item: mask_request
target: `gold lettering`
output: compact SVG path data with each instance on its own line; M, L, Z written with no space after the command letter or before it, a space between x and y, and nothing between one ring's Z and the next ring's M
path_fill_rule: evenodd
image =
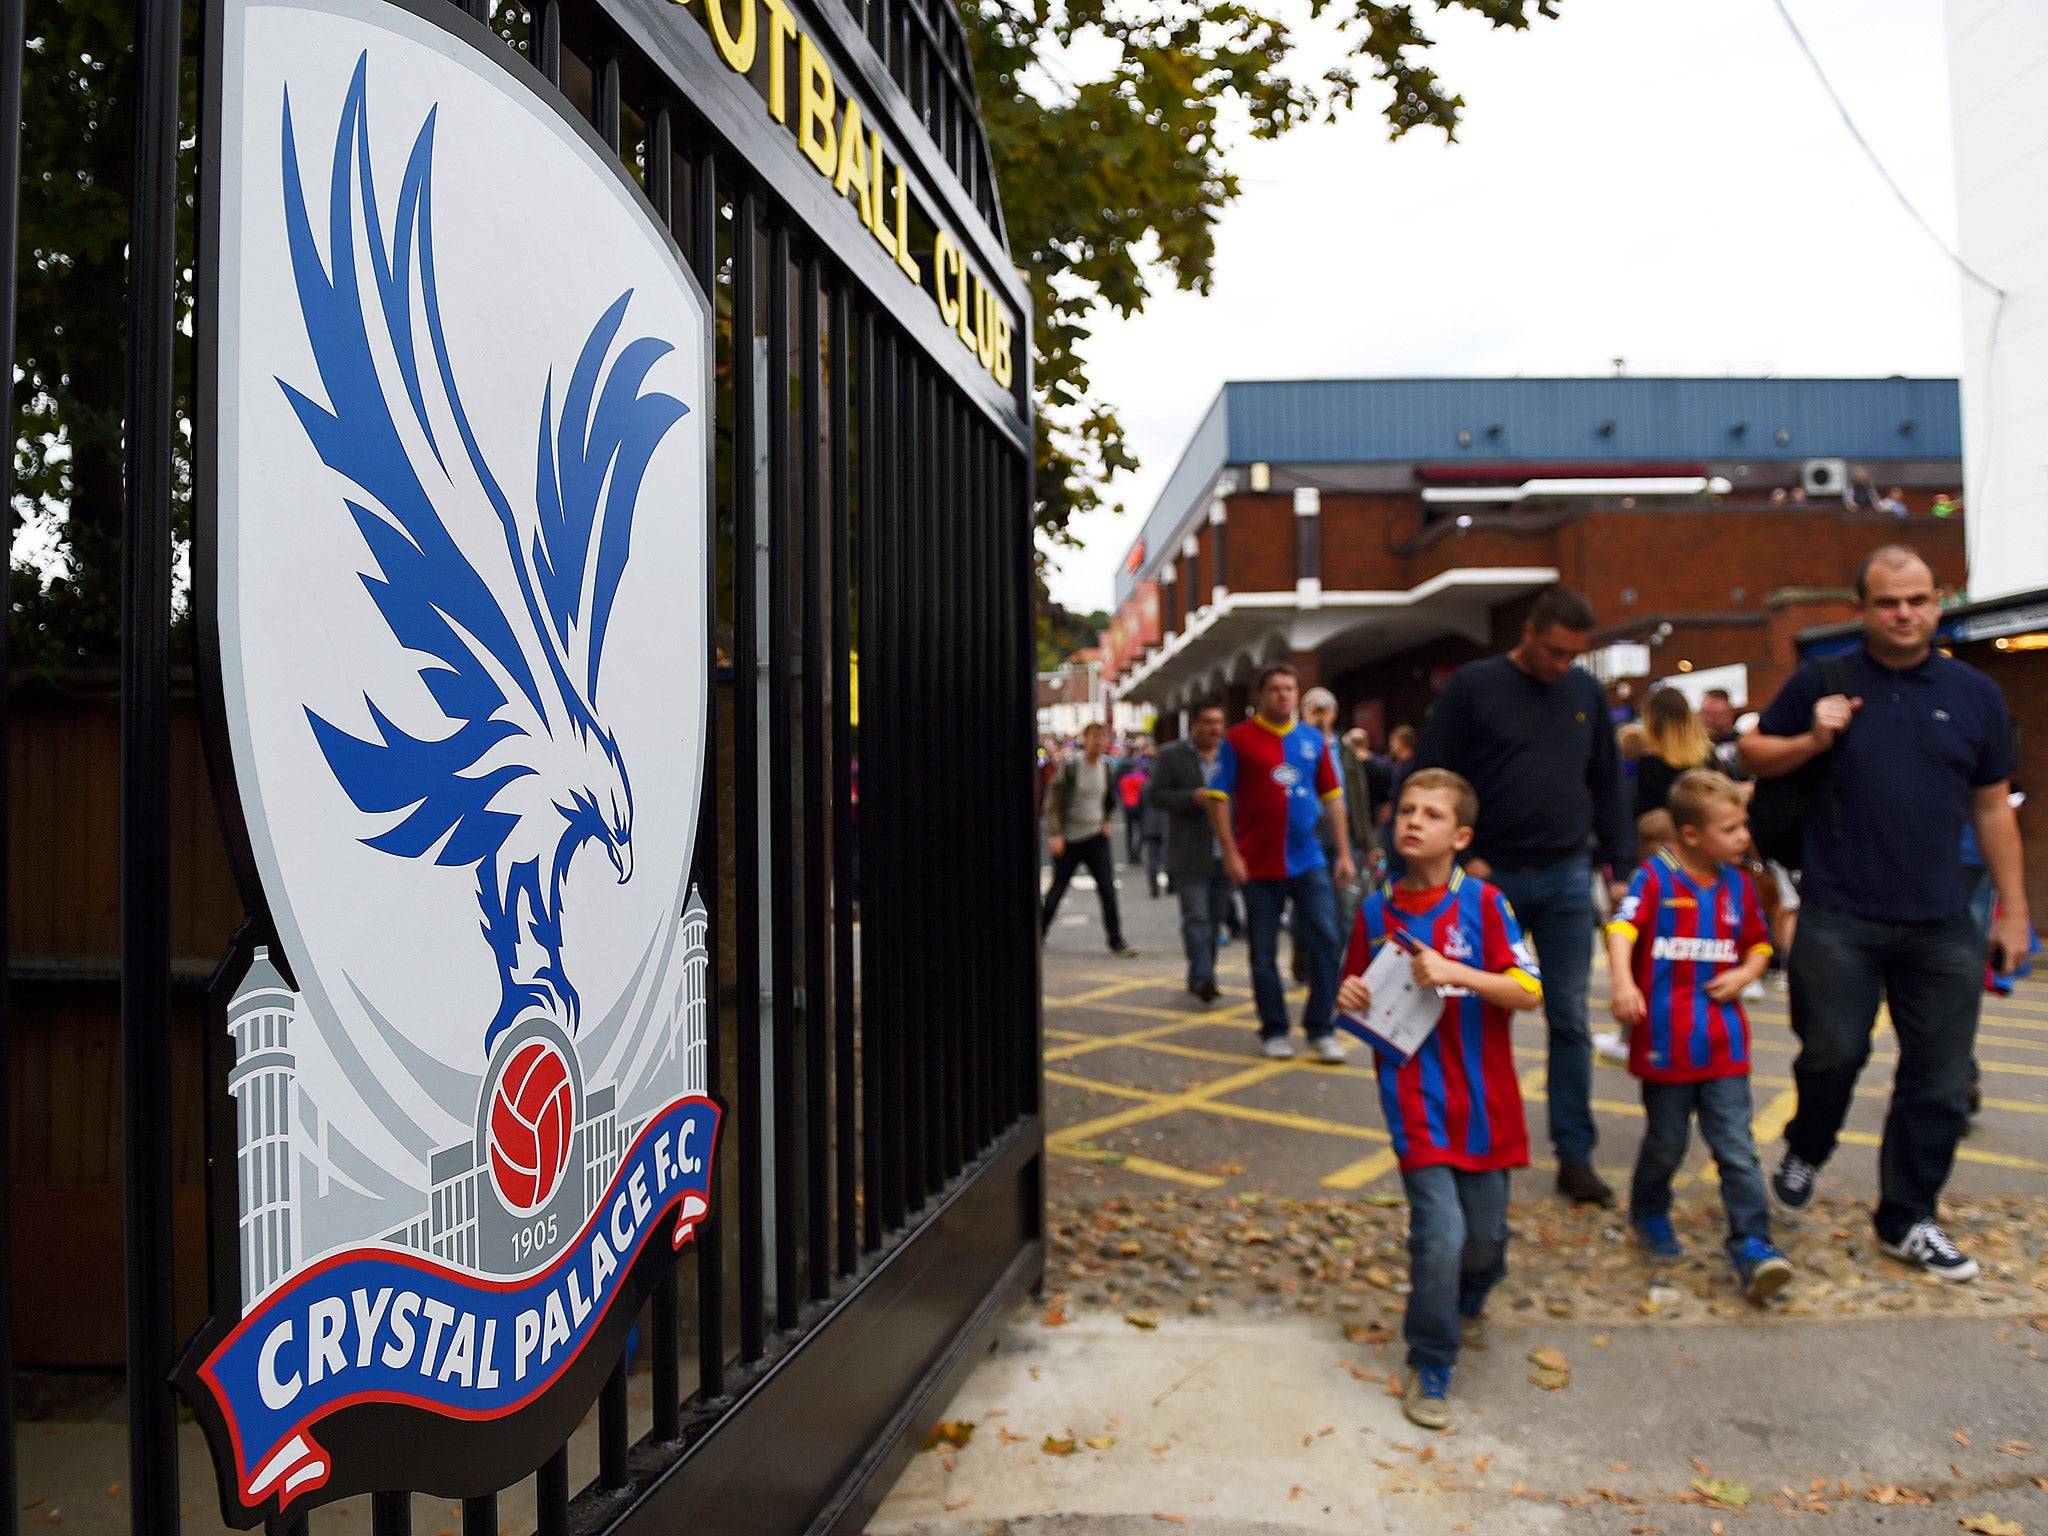
M993 372L995 357L995 330L993 321L994 311L999 307L996 298L984 284L978 290L977 335L977 354L984 368Z
M769 59L768 103L771 116L778 122L787 122L785 76L788 40L798 35L793 15L784 0L762 0L769 16L768 35Z
M755 11L755 0L737 0L742 9L742 21L737 38L728 30L725 14L725 0L706 0L706 10L715 43L721 56L731 69L743 75L751 70L756 55L757 41ZM771 5L780 0L770 0Z
M1006 307L998 299L992 303L995 336L993 374L1000 386L1007 387L1011 384L1013 373L1011 353L1011 322Z
M972 283L963 252L960 261L959 303L955 327L957 333L970 352L975 352L977 345L974 328L976 320L972 290L979 287L978 281Z
M872 214L869 193L869 161L866 135L862 126L862 116L857 100L849 96L846 101L844 117L839 130L839 153L834 185L835 194L844 197L850 188L857 188L857 207L864 223L872 228Z
M904 168L900 164L895 167L894 182L895 214L895 256L899 265L914 282L922 283L922 274L916 259L909 250L909 224L910 200L907 192Z
M835 83L824 58L807 34L799 34L799 71L800 113L797 131L801 147L820 173L829 177L835 173L838 151L833 121L837 95Z
M869 210L868 225L883 248L893 257L897 255L896 243L882 205L884 181L884 158L880 133L876 130L870 132L871 155L870 159Z
M956 323L960 306L957 299L948 289L948 272L956 267L959 260L959 253L954 250L949 234L942 229L935 232L933 252L934 286L936 301L942 317L949 326Z

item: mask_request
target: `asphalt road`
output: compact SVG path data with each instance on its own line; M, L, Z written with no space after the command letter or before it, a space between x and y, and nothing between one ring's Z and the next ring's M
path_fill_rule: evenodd
M1044 970L1048 1128L1055 1160L1093 1164L1105 1189L1246 1189L1307 1196L1399 1186L1369 1064L1362 1046L1344 1067L1323 1066L1305 1055L1276 1063L1260 1057L1244 945L1227 946L1218 963L1222 997L1206 1006L1186 991L1175 899L1146 897L1143 871L1120 865L1120 897L1128 939L1140 952L1136 959L1112 958L1103 942L1095 891L1079 876L1047 940ZM1960 1153L1950 1192L1969 1197L2041 1194L2048 1169L2048 982L2027 978L2010 999L1986 998L1978 1039L1985 1105ZM1750 1006L1755 1054L1755 1134L1768 1168L1795 1106L1789 1067L1796 1049L1782 992ZM1823 1194L1875 1192L1876 1156L1895 1055L1884 1023L1840 1148L1822 1175ZM1601 1136L1595 1165L1618 1186L1633 1164L1643 1124L1636 1085L1620 1064L1596 1066L1594 1106ZM1546 1028L1541 1011L1516 1015L1516 1045L1536 1170L1549 1170L1544 1074ZM1596 952L1591 1005L1596 1029L1608 1018L1606 971ZM1695 1181L1710 1162L1697 1139L1680 1187ZM1289 994L1297 1045L1304 988ZM1521 1188L1532 1193L1548 1183L1524 1175Z

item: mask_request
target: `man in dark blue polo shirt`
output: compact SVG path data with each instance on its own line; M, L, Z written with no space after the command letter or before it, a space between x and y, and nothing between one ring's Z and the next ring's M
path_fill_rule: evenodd
M1856 578L1865 644L1845 659L1848 692L1826 695L1820 667L1808 662L1792 674L1739 747L1746 764L1761 778L1784 776L1831 749L1833 765L1804 827L1799 926L1789 962L1792 1026L1802 1046L1793 1068L1798 1105L1771 1188L1781 1205L1795 1212L1811 1203L1818 1169L1831 1156L1869 1050L1881 992L1889 1005L1899 1058L1880 1154L1880 1198L1873 1220L1884 1250L1945 1279L1968 1280L1980 1272L1937 1224L1937 1204L1967 1122L1972 1053L1986 957L1982 938L1970 915L1960 853L1964 825L1972 826L2002 904L1991 950L2008 973L2028 949L2029 922L2017 823L2008 798L2013 732L2003 697L1989 678L1933 649L1940 595L1930 564L1906 545L1887 545L1867 557Z
M1570 1200L1607 1205L1613 1193L1591 1166L1598 1133L1591 1106L1592 1052L1586 1004L1593 943L1592 843L1611 876L1626 874L1635 854L1635 839L1603 691L1593 676L1572 664L1587 649L1596 618L1588 599L1569 588L1553 587L1537 595L1513 651L1459 667L1440 693L1427 720L1412 767L1445 767L1467 778L1479 797L1478 822L1463 867L1496 886L1508 899L1542 963L1548 1044L1548 1125L1558 1164L1557 1189Z

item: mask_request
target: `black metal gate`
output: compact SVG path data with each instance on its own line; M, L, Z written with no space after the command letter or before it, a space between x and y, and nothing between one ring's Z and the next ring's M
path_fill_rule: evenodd
M712 913L715 1038L711 1076L730 1113L715 1217L651 1306L651 1427L636 1438L623 1359L597 1402L598 1475L577 1492L566 1445L533 1472L541 1532L857 1530L1041 1260L1035 853L1032 805L1031 423L1024 295L1011 270L962 26L944 0L537 0L467 0L477 45L523 55L576 105L632 171L717 307L713 744L695 877ZM129 1448L123 1482L135 1532L172 1533L211 1490L180 1486L178 1406L168 1380L185 1341L174 1322L172 1156L171 761L176 237L181 49L180 0L136 0L120 711L119 987ZM766 96L810 88L802 46L826 62L874 128L871 190L851 198ZM7 189L3 313L13 356L23 0L0 0L0 174ZM0 1529L22 1521L14 1435L0 1440ZM410 1496L398 1489L373 1501L380 1536L411 1529ZM499 1530L496 1496L465 1501L465 1532ZM11 1318L0 1314L0 1382L12 1386Z

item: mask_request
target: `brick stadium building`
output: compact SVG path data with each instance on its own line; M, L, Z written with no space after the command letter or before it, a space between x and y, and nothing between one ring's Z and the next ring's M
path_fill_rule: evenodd
M1374 729L1419 722L1452 667L1512 643L1532 594L1557 580L1586 592L1600 614L1593 668L1614 686L1705 673L1761 704L1796 660L1799 631L1849 616L1849 581L1863 554L1899 539L1921 547L1951 590L1965 585L1963 517L1932 515L1936 498L1961 490L1961 432L1957 383L1930 379L1391 379L1227 384L1207 414L1121 567L1103 669L1119 700L1155 704L1165 735L1189 701L1213 692L1238 713L1256 667L1283 658L1338 694L1341 720ZM1901 487L1907 515L1846 508L1841 488L1861 468L1882 494Z

